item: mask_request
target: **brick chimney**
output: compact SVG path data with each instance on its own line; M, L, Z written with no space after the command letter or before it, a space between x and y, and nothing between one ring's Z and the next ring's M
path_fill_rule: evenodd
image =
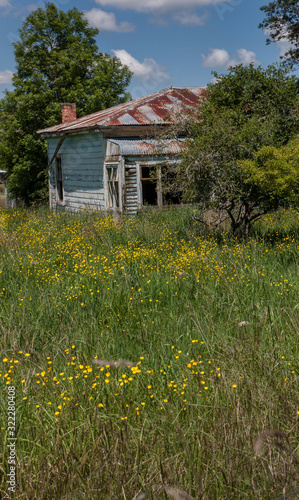
M62 124L74 121L77 118L76 113L76 104L74 103L62 103Z

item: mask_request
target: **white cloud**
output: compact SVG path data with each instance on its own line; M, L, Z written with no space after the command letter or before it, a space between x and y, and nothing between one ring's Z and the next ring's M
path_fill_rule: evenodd
M236 63L236 64L240 64L241 63L245 65L247 65L251 63L257 64L261 64L260 63L256 58L256 53L253 53L255 52L244 49L238 49L237 51L238 57Z
M131 32L135 30L135 28L133 24L126 22L122 22L118 25L116 21L115 14L110 12L106 12L100 9L94 8L89 11L85 12L84 14L90 25L104 31L123 32Z
M136 11L143 12L166 11L178 10L178 11L182 10L182 0L96 0L96 4L97 3L103 6L111 6L123 9L132 9ZM224 0L184 0L183 7L186 11L186 9L201 7L205 6L214 5L223 1Z
M8 84L12 82L13 72L9 70L3 70L5 71L0 71L0 84Z
M280 57L284 58L286 54L291 48L295 48L295 45L291 43L288 39L284 38L276 42L277 45L279 49L279 57Z
M121 49L122 50L112 50L116 57L117 57L121 60L122 64L127 65L132 72L133 72L134 76L140 79L148 79L156 81L167 80L169 77L164 67L160 66L155 60L151 58L147 58L141 63L125 50Z
M245 49L237 49L237 57L231 57L228 51L224 49L219 49L210 49L209 55L201 54L203 61L203 66L207 68L224 68L226 69L230 66L234 66L238 64L242 64L247 65L251 63L258 64L260 63L256 58L256 54L252 51Z
M211 49L209 54L207 55L201 54L201 55L203 59L203 66L206 67L227 67L229 64L230 57L228 52L224 49Z
M290 42L287 37L287 30L285 27L284 31L286 35L286 36L275 42L275 43L279 49L279 58L283 58L290 49L295 48L295 45ZM267 28L264 32L267 37L271 37L271 30ZM283 30L283 25L281 28L281 33Z
M11 5L9 1L7 0L0 0L0 8L3 7L11 7Z
M181 11L183 12L178 12L173 15L173 18L181 24L183 25L196 26L200 26L204 25L207 19L208 15L204 14L203 16L199 16L194 13L186 11Z

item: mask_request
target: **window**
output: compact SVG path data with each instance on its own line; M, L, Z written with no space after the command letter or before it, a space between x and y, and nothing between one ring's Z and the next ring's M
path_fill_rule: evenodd
M160 165L144 164L140 166L140 201L142 205L155 205L162 206L163 202L162 197L161 172L161 168Z
M141 179L140 177L142 188L142 205L158 205L157 188L157 179L156 172L153 168L146 166L142 166L141 169Z
M108 207L111 208L119 208L119 188L118 171L118 167L116 166L107 166L107 173L108 195Z
M142 205L144 206L149 205L161 207L164 205L181 204L181 193L175 193L171 191L171 186L174 176L171 170L167 169L164 164L160 163L151 164L149 163L140 165L140 194L139 198Z
M55 163L56 175L56 194L57 202L63 203L64 199L63 182L62 164L62 160L61 156L57 156L56 159Z

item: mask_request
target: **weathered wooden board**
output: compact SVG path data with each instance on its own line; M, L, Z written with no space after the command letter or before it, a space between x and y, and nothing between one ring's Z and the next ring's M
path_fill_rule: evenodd
M57 154L61 155L62 161L63 189L64 195L63 204L57 202L55 171L55 160L50 169L50 206L54 209L64 205L66 209L77 210L85 207L98 208L104 208L103 164L104 164L103 153L103 138L101 133L92 133L88 134L82 134L66 137ZM55 153L60 137L48 138L48 157L50 161Z

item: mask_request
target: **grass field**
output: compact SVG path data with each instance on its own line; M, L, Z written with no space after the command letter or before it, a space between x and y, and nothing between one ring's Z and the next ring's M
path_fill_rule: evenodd
M0 184L0 208L5 208L6 204L5 192L5 188L4 184Z
M1 329L0 362L1 399L0 440L1 498L126 500L163 498L217 500L258 499L299 498L298 438L299 422L299 282L298 278L299 214L294 210L284 210L266 217L253 228L255 232L247 242L231 239L226 232L205 235L192 219L192 208L162 212L149 212L115 223L109 215L84 213L80 215L54 214L46 211L0 210L0 325ZM12 435L16 438L15 491L9 490L8 475L12 461L8 417L12 392L17 422ZM111 363L121 359L132 363Z

